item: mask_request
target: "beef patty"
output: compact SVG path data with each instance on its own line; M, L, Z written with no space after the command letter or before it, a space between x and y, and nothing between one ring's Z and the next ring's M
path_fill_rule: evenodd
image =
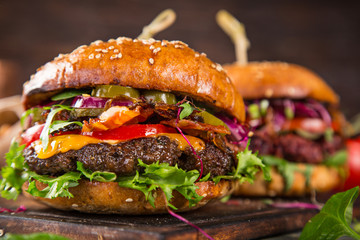
M29 169L39 174L58 176L70 171L76 171L76 161L82 162L86 169L93 171L106 171L113 172L120 176L134 175L137 169L140 173L142 169L138 165L138 159L140 159L145 163L150 164L158 161L161 163L167 163L172 166L178 165L179 168L186 170L200 169L201 165L200 161L193 153L189 147L184 151L180 150L176 141L171 140L165 136L160 136L156 137L134 139L114 145L111 145L106 143L92 144L85 146L79 150L71 150L67 152L58 154L46 159L39 159L33 147L30 146L24 150L24 157ZM231 172L232 168L235 164L235 156L232 151L228 149L226 153L217 148L213 143L206 143L204 150L197 152L203 162L203 175L210 173L212 177L225 174Z
M250 149L254 151L258 151L260 155L271 155L279 157L287 160L293 162L309 163L316 164L320 163L324 161L328 155L332 155L337 151L343 148L343 142L342 138L338 135L334 135L332 141L328 142L322 138L315 141L304 138L298 135L292 133L288 133L283 135L271 136L265 131L256 131L254 135L251 140Z

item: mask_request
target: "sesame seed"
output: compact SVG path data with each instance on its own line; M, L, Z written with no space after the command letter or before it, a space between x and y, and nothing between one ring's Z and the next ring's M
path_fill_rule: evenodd
M201 57L202 56L206 57L207 56L206 53L201 53Z
M117 41L114 39L109 39L108 42L111 43Z
M138 40L140 39L133 39L133 43L134 41L135 43L140 41Z
M101 54L100 53L96 55L95 58L99 59L101 56Z
M141 41L145 44L153 44L156 40L154 38L150 38L146 40L143 40Z
M162 41L161 44L161 46L165 46L166 47L167 46L167 42L166 41Z
M94 57L94 54L92 54L94 53L90 54L88 58L91 59L95 58Z
M119 53L117 54L118 58L122 58L122 53Z
M97 40L92 43L93 44L98 45L102 43L102 41L101 40Z
M110 46L109 45L108 50L111 50L115 48L114 46Z
M215 69L216 67L217 66L213 63L212 62L211 67Z
M118 58L116 54L114 56L113 54L110 58L110 60L112 60Z
M101 52L103 50L101 49L95 49L95 52Z
M108 50L104 49L100 52L104 53L108 53Z
M72 204L72 207L77 208L78 206L78 204Z
M113 52L115 53L119 53L119 49L114 49Z
M78 50L78 53L82 53L86 51L84 50L86 49L82 48Z
M226 77L226 81L229 83L231 83L231 81L229 77Z
M185 46L181 45L176 44L174 47L178 49L183 49L184 47Z
M118 45L123 44L123 41L118 39L117 41L116 39L116 41Z
M216 64L216 70L219 72L221 72L223 69L221 65L220 64Z
M155 59L151 58L150 57L149 62L151 65L154 64L154 60Z
M128 198L124 201L127 202L133 202L133 199L132 198Z
M153 54L156 54L161 51L161 48L159 47L153 50Z
M148 48L151 50L152 50L156 47L153 45L152 45Z
M195 57L199 57L201 55L199 53L195 53Z

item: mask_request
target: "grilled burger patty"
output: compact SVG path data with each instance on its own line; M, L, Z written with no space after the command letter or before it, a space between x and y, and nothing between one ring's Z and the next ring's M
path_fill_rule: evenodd
M136 160L141 159L144 163L149 164L159 161L161 163L167 163L172 166L178 165L179 168L186 170L200 169L200 161L192 152L189 147L184 151L180 150L176 141L171 140L165 136L159 136L157 137L143 138L135 139L114 145L111 145L106 143L90 144L79 150L71 150L67 152L58 154L46 159L39 159L33 147L30 146L24 150L24 157L29 169L39 174L57 176L70 171L76 171L76 162L78 161L84 164L84 167L92 171L106 171L113 172L120 176L134 175L137 170L141 172ZM197 152L203 162L203 176L210 172L212 177L225 174L231 172L232 168L235 164L235 157L232 151L228 149L226 153L217 148L214 144L207 142L204 150Z
M332 141L328 142L323 138L316 141L306 139L302 137L295 134L290 133L282 135L271 136L264 131L256 131L251 141L250 148L254 151L258 151L262 155L271 155L275 156L294 162L298 162L316 164L323 162L326 158L328 154L333 154L337 151L343 148L344 144L342 138L338 135L334 135Z

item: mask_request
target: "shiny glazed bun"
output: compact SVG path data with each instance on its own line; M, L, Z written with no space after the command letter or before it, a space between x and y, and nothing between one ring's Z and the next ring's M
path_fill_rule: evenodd
M52 61L41 67L37 71L24 86L23 103L26 109L36 105L53 95L67 88L76 88L93 87L99 85L118 85L131 87L139 89L146 89L157 90L190 96L197 100L203 101L218 108L222 109L242 122L245 117L244 105L241 96L237 94L230 80L220 65L213 62L207 58L205 54L201 54L193 50L181 41L174 41L140 40L121 37L116 40L112 39L107 42L96 41L88 46L81 46L69 54L59 56Z
M339 99L335 92L317 75L313 72L306 68L298 65L280 62L251 62L245 65L229 64L231 65L224 65L224 69L232 80L237 89L244 99L273 98L289 98L293 99L312 98L316 100L333 104L338 104ZM246 85L246 88L242 87Z

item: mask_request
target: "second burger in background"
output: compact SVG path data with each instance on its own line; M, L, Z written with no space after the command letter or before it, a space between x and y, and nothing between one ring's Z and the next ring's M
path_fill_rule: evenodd
M344 165L346 161L346 152L344 148L344 138L341 130L346 123L344 116L339 110L339 99L335 92L318 75L306 68L298 65L280 62L247 62L247 50L249 43L246 37L244 26L228 13L222 9L217 15L218 23L234 42L237 60L234 64L223 65L225 70L244 99L246 104L247 114L247 122L253 130L250 149L257 152L271 168L272 181L268 182L259 176L254 184L244 184L239 186L235 192L236 195L270 196L284 195L295 196L307 194L314 191L320 192L332 190L340 185L345 177Z
M260 178L251 187L247 184L238 187L236 194L245 195L301 195L315 191L321 192L331 190L339 186L345 178L343 167L346 160L346 154L342 132L345 121L343 116L338 109L338 97L330 87L318 76L306 68L293 64L277 62L253 62L246 65L228 65L224 67L239 91L244 96L247 107L247 121L254 131L250 147L254 151L258 151L267 165L273 166L272 173L272 182L267 182Z

